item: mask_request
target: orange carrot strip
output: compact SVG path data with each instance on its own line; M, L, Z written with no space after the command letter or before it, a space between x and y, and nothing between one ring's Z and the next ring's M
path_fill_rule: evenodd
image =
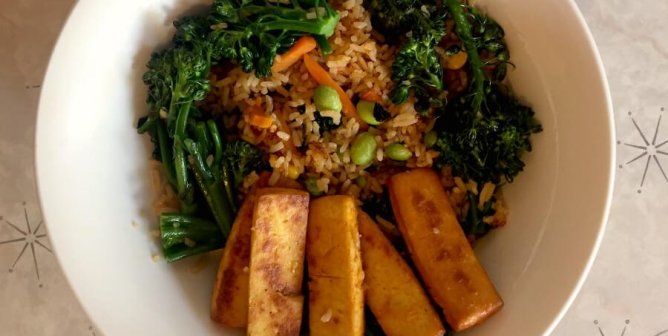
M382 102L382 97L378 91L376 90L367 90L359 97L364 100L378 103Z
M357 119L361 124L365 125L358 115L355 107L351 100L345 92L336 81L334 81L326 70L321 66L310 56L307 54L303 56L304 63L307 70L314 79L317 82L322 85L327 85L333 87L337 92L342 102L344 114L348 117Z
M248 107L249 122L251 125L262 129L266 129L272 126L273 121L271 117L265 114L260 105L252 105Z
M287 51L283 54L276 58L272 67L272 72L279 72L283 71L287 69L295 63L304 55L316 48L317 44L314 38L310 36L303 36L297 40L293 46Z

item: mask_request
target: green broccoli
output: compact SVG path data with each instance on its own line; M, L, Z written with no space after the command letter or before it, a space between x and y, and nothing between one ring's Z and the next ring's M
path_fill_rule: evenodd
M232 188L237 189L241 184L244 177L253 171L257 171L266 168L266 162L261 151L255 146L243 140L235 140L224 145L223 152L226 167L229 173Z
M531 108L521 104L504 86L488 81L484 83L484 104L476 111L476 95L468 94L452 101L441 111L439 119L435 128L439 132L436 147L441 153L439 160L440 164L450 165L456 175L482 182L491 181L499 184L502 177L511 182L518 173L523 170L524 164L521 158L523 153L531 150L530 136L542 130Z
M254 70L259 77L269 76L276 54L285 51L301 36L308 34L327 37L332 35L339 20L339 14L324 0L294 0L287 4L258 0L215 0L213 4L212 27L217 27L210 33L210 40L214 47L214 58L224 58L229 59L239 64L244 71L249 72ZM326 43L326 39L318 38L321 44ZM323 49L329 49L326 44Z
M390 94L391 101L395 104L400 104L406 101L412 89L416 98L415 107L417 111L426 111L430 106L439 107L445 95L443 79L443 72L439 57L434 48L438 41L435 36L427 35L422 37L412 38L405 42L401 47L392 66L392 79L395 84L394 88Z
M443 78L443 71L439 56L435 51L435 47L445 34L445 21L447 13L444 7L430 1L402 0L398 1L384 0L371 0L368 5L372 15L372 21L376 29L385 33L391 42L397 41L402 42L392 67L392 79L395 85L390 95L391 101L395 104L400 104L406 101L412 90L416 99L415 108L424 113L431 107L441 107L445 97Z

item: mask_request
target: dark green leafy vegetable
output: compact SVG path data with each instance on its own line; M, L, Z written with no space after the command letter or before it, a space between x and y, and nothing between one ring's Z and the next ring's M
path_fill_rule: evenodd
M443 71L439 57L434 48L438 41L437 36L426 35L428 36L412 38L402 45L392 65L392 79L395 83L395 87L390 94L391 101L395 104L400 104L406 101L411 90L414 92L416 100L415 105L416 110L421 111L426 111L430 106L439 107L442 105L442 100L445 96L443 80Z
M288 4L259 0L215 0L213 4L212 22L216 28L211 33L211 41L214 47L214 58L222 58L229 59L240 65L244 71L249 72L254 70L259 77L265 77L271 75L271 67L277 53L287 50L301 36L308 34L327 37L331 36L339 20L339 14L324 0L294 0ZM326 41L319 37L320 45L328 50Z
M338 128L340 125L335 124L333 119L330 117L326 117L321 115L319 111L316 111L314 115L315 122L318 124L319 128L321 134Z
M467 194L467 199L469 203L469 207L467 213L463 214L463 216L460 220L462 228L467 236L470 236L475 238L483 236L489 232L493 227L483 221L484 217L495 215L495 210L491 207L495 201L494 197L490 198L487 202L485 202L482 208L478 208L479 200L479 194L477 195L469 191Z
M485 86L485 100L480 110L475 111L476 95L466 95L450 103L442 113L437 124L439 134L436 147L441 152L440 163L451 166L455 175L479 181L501 182L501 177L510 183L518 173L523 170L524 164L521 158L522 154L532 149L530 139L531 135L541 131L542 127L534 117L534 113L532 109L522 104L500 85L487 82Z
M402 0L398 1L384 0L371 0L368 5L375 28L389 36L401 36L402 42L395 60L392 66L392 77L395 87L390 94L390 98L394 104L401 104L407 100L412 90L416 96L416 108L420 111L427 111L431 106L440 107L445 96L443 80L443 71L439 57L434 48L445 34L445 20L447 13L444 7L429 1Z
M383 192L379 194L372 194L369 198L365 199L363 204L362 209L373 218L377 216L381 217L386 220L392 223L396 223L396 219L393 213L390 200L389 192L387 188L383 188Z
M241 184L244 177L251 172L261 170L266 168L266 162L261 151L253 145L243 140L236 140L226 143L223 147L223 156L225 159L225 163L230 175L232 188L237 189Z

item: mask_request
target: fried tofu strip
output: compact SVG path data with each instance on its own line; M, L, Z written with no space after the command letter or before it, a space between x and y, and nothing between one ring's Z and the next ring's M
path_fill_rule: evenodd
M503 303L493 284L477 259L459 224L436 172L430 169L417 169L392 176L389 182L389 188L392 207L400 229L414 262L432 297L442 309L449 325L456 331L464 330L482 322L500 309Z
M311 336L332 335L361 336L364 331L364 312L363 277L359 246L359 238L356 203L351 196L338 195L322 197L312 202L309 217L307 240L307 253L309 284L309 327Z
M228 327L246 327L248 320L249 274L251 230L256 194L249 193L238 212L223 252L215 282L211 305L211 319Z
M289 189L269 188L259 190L254 211L251 232L251 256L249 280L249 306L247 335L252 336L279 335L299 335L303 306L302 284L306 234L308 217L309 196L306 192Z
M268 186L269 174L264 172L248 194L237 214L221 258L212 297L211 308L211 319L228 327L245 328L248 322L249 277L251 229L257 189ZM282 187L296 189L301 189L301 185L292 179L279 179L276 185Z
M386 335L391 336L422 335L427 336L441 336L445 334L445 329L425 292L409 266L396 250L374 221L366 213L359 211L358 216L359 229L361 236L361 252L364 274L364 284L366 303L370 308Z

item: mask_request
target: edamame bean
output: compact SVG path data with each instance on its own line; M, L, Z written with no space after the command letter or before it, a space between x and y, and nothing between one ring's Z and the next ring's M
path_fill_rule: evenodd
M430 132L426 133L423 140L426 147L430 148L433 147L436 143L438 139L437 135L435 131L428 131Z
M390 114L382 108L379 104L369 101L364 100L360 100L357 105L357 110L361 119L365 122L370 125L379 125L389 118Z
M320 85L315 90L313 99L317 110L320 111L331 111L340 112L342 109L342 103L338 94L336 90L330 86L324 85Z
M412 152L402 144L398 143L393 143L385 148L385 152L388 157L393 160L398 161L405 161L412 157Z
M359 134L352 144L350 150L350 155L353 162L354 163L361 166L366 165L372 162L376 152L377 144L373 136L367 132Z
M306 179L304 183L305 187L309 193L313 196L319 196L324 192L318 187L317 183L317 179L313 177L310 177Z

